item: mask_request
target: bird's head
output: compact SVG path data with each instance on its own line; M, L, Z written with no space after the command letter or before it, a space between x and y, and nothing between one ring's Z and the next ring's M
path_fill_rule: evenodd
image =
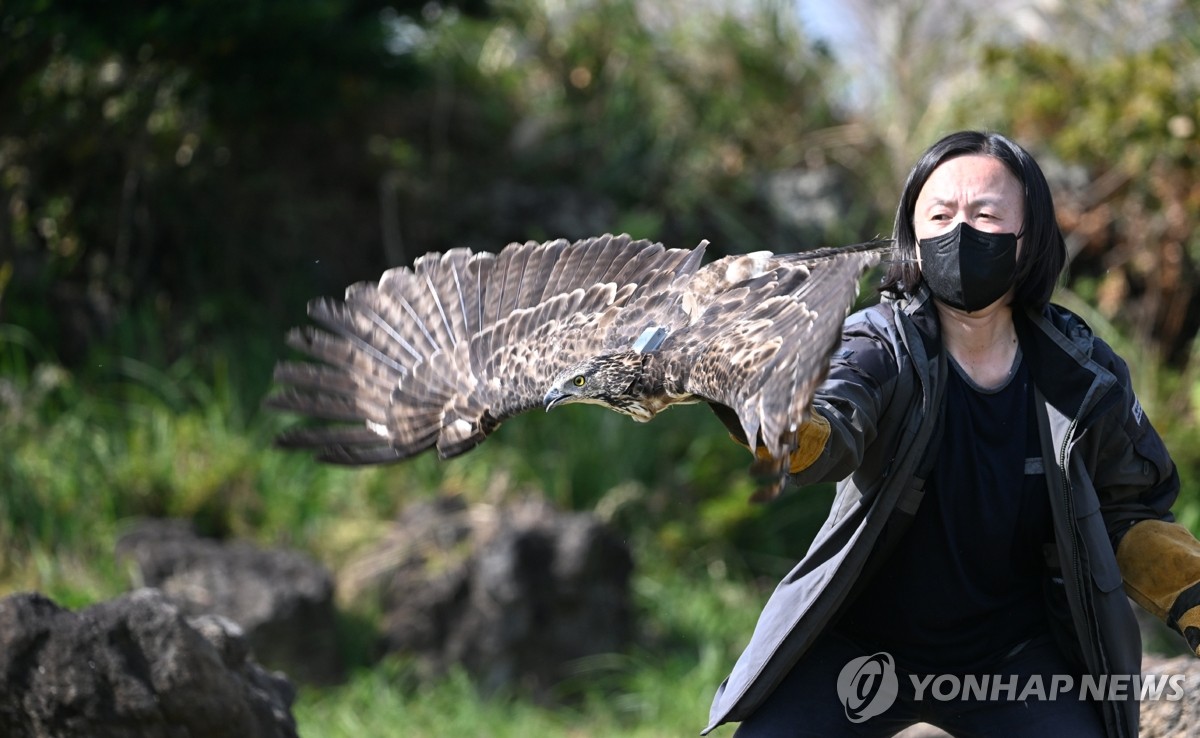
M613 410L636 417L644 413L636 399L629 391L642 372L643 355L632 350L598 355L575 364L560 372L553 380L543 400L544 407L548 411L557 406L570 403L588 403L601 405Z

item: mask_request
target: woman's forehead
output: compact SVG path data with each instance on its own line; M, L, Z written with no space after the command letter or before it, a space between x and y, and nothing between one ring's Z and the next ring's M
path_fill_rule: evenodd
M1014 198L1021 200L1022 189L1018 180L1001 160L987 155L964 155L947 160L933 170L920 191L918 200L934 203L962 203L965 199L983 204L1007 202Z

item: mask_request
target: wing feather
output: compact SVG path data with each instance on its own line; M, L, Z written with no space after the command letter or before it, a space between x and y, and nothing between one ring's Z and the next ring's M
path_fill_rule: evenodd
M376 289L379 299L387 305L381 313L392 327L401 333L421 360L429 354L442 349L435 335L436 331L429 323L431 315L421 307L428 305L420 300L424 286L412 270L399 268L386 271Z
M542 292L538 295L539 299L545 299L551 296L571 291L575 288L592 284L590 277L597 254L604 249L613 245L612 236L607 236L585 240L570 250L561 258L556 261ZM627 241L627 235L620 238Z
M318 299L310 303L309 314L313 320L329 329L333 333L343 338L350 355L363 354L373 365L378 365L397 373L404 373L404 364L389 351L394 345L379 335L376 327L350 304L326 299Z
M646 327L666 327L668 336L657 351L669 387L733 410L747 437L781 460L789 455L857 291L859 277L891 246L881 242L795 254L758 253L726 258L701 267L704 249L666 249L660 244L607 235L586 240L512 243L495 255L459 249L421 257L411 266L387 270L377 284L360 283L347 289L345 301L317 300L310 304L311 317L320 327L292 331L287 342L319 363L282 362L274 378L283 389L267 401L272 406L348 424L289 431L280 443L315 449L319 458L347 465L402 460L435 447L444 458L465 452L482 441L506 419L539 406L551 379L569 365L608 349L629 347Z
M631 241L627 235L613 238L597 239L595 244L591 250L591 254L586 266L587 270L578 280L578 284L593 284L607 282L605 278L614 263L622 254L627 252Z
M494 304L496 308L491 320L497 322L523 305L522 301L528 293L527 281L542 281L545 267L546 252L557 252L561 242L552 242L542 245L531 241L523 244L513 244L500 253L500 259L504 262L501 266L500 297L495 303L489 298L489 304ZM534 264L529 269L531 260Z
M665 249L659 244L606 235L573 243L563 241L511 243L497 254L472 253L465 249L425 255L411 266L387 270L377 284L362 283L348 288L345 300L316 300L309 312L320 327L295 330L288 342L321 364L281 363L275 381L284 388L267 400L272 407L358 425L352 430L297 432L285 437L288 445L315 448L320 458L343 463L370 463L403 459L436 446L441 456L451 456L477 445L506 418L539 406L550 379L562 369L610 345L632 344L647 321L685 323L687 318L676 307L679 292L684 270L696 270L703 250ZM622 309L635 300L637 322L621 319Z
M563 238L550 243L549 247L537 249L531 256L530 268L526 270L521 297L515 309L530 308L555 295L570 290L571 281L564 280L563 275L568 265L575 261L580 253L585 250L592 241L591 239L570 244Z
M397 303L383 298L378 287L370 284L360 283L348 288L345 300L346 305L358 311L382 333L379 342L381 350L387 350L392 358L406 367L423 360L424 354L417 346L410 342L409 337L394 328L400 316Z
M670 363L670 373L687 391L735 410L746 436L764 447L775 459L786 459L795 448L797 428L805 420L815 389L824 377L844 321L856 298L859 278L891 246L876 242L843 249L763 257L755 269L732 268L736 256L707 266L710 292L697 298L705 301L694 324L670 337L661 350ZM742 280L728 285L712 275L726 269Z

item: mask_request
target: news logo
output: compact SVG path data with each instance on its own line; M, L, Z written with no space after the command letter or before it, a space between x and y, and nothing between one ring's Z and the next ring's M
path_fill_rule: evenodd
M844 707L847 719L853 723L861 723L887 710L894 702L898 694L899 688L894 659L889 653L879 652L874 654L853 659L842 668L837 681L837 693Z
M948 702L1010 701L1017 702L1068 700L1089 701L1180 701L1187 695L1185 674L1104 674L1100 675L1042 674L1019 675L1013 674L918 674L901 671L905 678L906 700ZM898 700L900 681L893 656L885 651L851 659L840 671L837 681L837 694L844 708L846 717L851 723L861 723L886 711Z

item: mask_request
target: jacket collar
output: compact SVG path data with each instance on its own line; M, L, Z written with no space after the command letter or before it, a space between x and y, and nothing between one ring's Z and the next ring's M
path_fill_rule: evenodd
M895 302L897 310L907 316L922 338L926 356L932 359L941 354L940 329L939 320L931 292L923 281L915 293L897 298L884 298Z
M1115 375L1095 358L1095 336L1084 320L1061 306L1049 304L1040 312L1014 310L1013 317L1018 338L1036 384L1051 405L1068 418L1077 418L1081 421L1104 410L1118 398L1107 391L1118 382ZM907 315L922 337L927 356L932 359L941 353L940 324L930 290L923 282L914 294L893 299L899 312Z
M1096 358L1097 342L1091 330L1081 318L1058 305L1048 305L1041 311L1014 311L1014 323L1022 349L1028 359L1034 382L1050 404L1066 417L1078 419L1082 424L1117 400L1117 394L1108 391L1117 384L1117 377Z

